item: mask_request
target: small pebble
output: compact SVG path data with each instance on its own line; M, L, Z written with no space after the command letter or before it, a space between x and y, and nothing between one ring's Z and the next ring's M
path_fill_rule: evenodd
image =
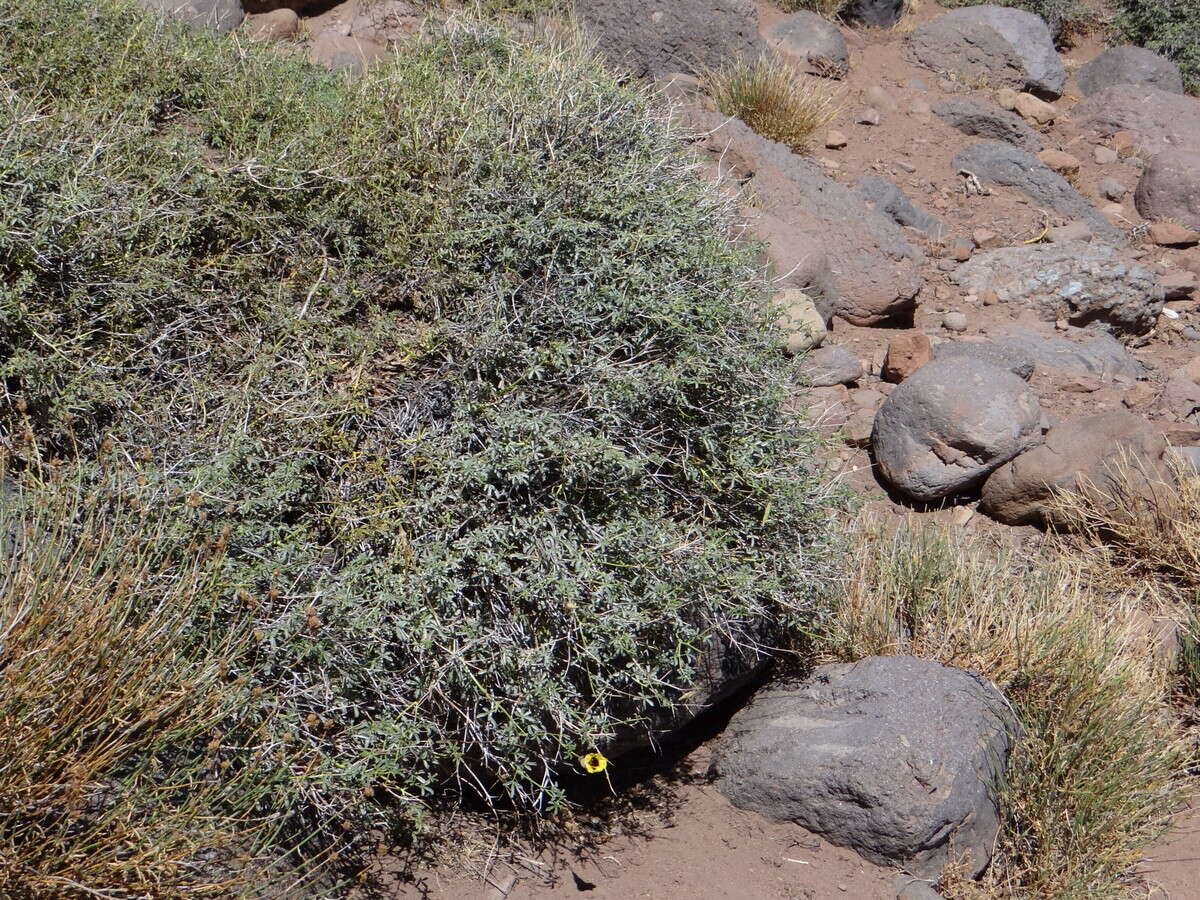
M879 125L881 120L881 116L878 110L873 108L865 108L858 111L855 115L854 120L856 124L875 126Z
M943 320L943 326L946 330L958 333L966 331L968 325L966 316L960 312L949 312L944 315Z

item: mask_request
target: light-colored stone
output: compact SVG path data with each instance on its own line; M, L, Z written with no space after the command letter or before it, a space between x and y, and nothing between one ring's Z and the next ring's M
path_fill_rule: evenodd
M1039 125L1048 125L1054 122L1057 116L1057 110L1053 105L1029 93L1020 93L1016 99L1014 109L1025 119Z
M1100 165L1108 165L1117 163L1119 159L1119 154L1113 148L1102 146L1096 146L1093 151L1093 157L1095 162Z
M792 354L798 354L819 347L826 340L827 332L825 320L811 297L802 291L794 289L786 289L779 294L776 301L781 313L778 324L786 337L786 350Z
M1054 149L1045 149L1037 154L1037 158L1052 169L1062 175L1067 176L1078 174L1082 162L1075 155Z
M1003 238L995 232L985 228L980 228L973 231L972 239L976 247L981 250L990 250L999 248L1005 244Z
M967 317L961 312L955 311L946 313L943 317L943 327L948 331L957 333L966 332L968 325Z
M1200 243L1200 234L1185 226L1172 222L1155 222L1149 227L1148 236L1151 241L1159 246L1178 247L1190 247Z
M1060 243L1076 241L1089 242L1093 239L1093 231L1085 222L1071 222L1066 225L1051 227L1046 238L1053 243Z
M296 36L301 22L298 15L293 9L281 8L265 13L247 16L242 25L249 39L259 41L286 40Z
M1106 176L1100 180L1097 186L1097 193L1102 199L1113 202L1120 203L1125 197L1128 192L1128 188L1121 182L1117 179L1110 176Z
M832 129L827 134L825 141L825 147L829 149L844 149L848 144L848 139L840 130Z

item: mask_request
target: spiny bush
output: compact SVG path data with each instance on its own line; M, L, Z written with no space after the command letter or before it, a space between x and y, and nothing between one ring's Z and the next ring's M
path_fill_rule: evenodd
M1174 61L1179 66L1187 91L1200 94L1200 13L1194 0L1116 0L1117 15L1114 24L1117 32L1125 40L1155 51Z
M210 596L206 623L249 632L252 645L235 660L272 745L303 756L286 810L316 826L410 833L428 804L469 794L532 811L558 806L560 771L622 730L644 730L688 688L698 652L720 638L751 653L781 627L807 627L827 535L811 431L781 407L795 373L759 314L765 296L751 255L728 241L728 212L699 181L666 121L575 46L533 47L484 26L455 26L354 83L235 40L174 30L116 0L13 0L0 10L0 440L22 467L56 455L135 468L147 507L162 512L168 546L222 535L221 590Z
M805 154L809 153L811 136L835 118L839 110L835 95L815 79L806 77L789 64L776 58L764 56L755 61L740 59L724 68L704 72L704 80L718 108L723 114L739 118L757 133L788 146L795 152Z
M1002 827L995 860L981 883L950 884L953 897L1122 897L1141 852L1163 828L1186 794L1182 774L1191 756L1170 704L1170 679L1137 622L1134 598L1093 588L1079 559L1050 545L1021 555L930 526L906 525L889 535L878 523L861 519L851 539L852 560L831 636L836 658L851 660L874 654L906 653L977 671L991 679L1011 702L1024 731L1013 752L1001 797Z
M23 498L12 494L0 465L0 626L0 892L4 897L97 896L227 896L272 884L265 844L275 835L266 798L291 788L282 774L294 760L256 742L266 723L245 721L239 712L250 701L252 688L229 666L243 651L249 633L229 627L201 628L202 610L219 577L220 549L172 547L158 538L163 524L128 504L133 495L111 477L86 486L65 465L49 470L45 485L28 478Z

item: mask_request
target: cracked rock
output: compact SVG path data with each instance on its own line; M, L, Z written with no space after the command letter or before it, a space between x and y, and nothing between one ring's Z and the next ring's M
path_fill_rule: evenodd
M760 691L751 704L734 716L717 747L713 766L719 788L734 804L778 822L795 822L837 844L850 847L877 863L896 865L922 877L936 877L944 864L960 854L968 860L968 872L976 876L988 865L999 824L995 786L1005 766L1014 728L1000 692L981 676L913 657L891 656L817 667L809 679Z
M978 488L992 471L1040 441L1042 412L1036 395L1019 375L982 359L964 356L938 359L919 368L893 390L876 415L871 444L880 475L899 492L913 500L929 503Z

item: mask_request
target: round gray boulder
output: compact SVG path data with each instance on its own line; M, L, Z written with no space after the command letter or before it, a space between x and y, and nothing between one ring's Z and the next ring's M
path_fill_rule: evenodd
M1173 93L1180 94L1184 93L1181 74L1177 66L1169 60L1150 50L1134 46L1121 46L1107 50L1080 68L1075 78L1083 95L1090 96L1113 86L1121 84L1141 84L1148 85Z
M818 666L808 680L761 691L750 705L736 714L718 743L713 764L719 790L737 806L778 822L795 822L838 845L851 847L874 862L899 866L919 876L936 877L945 863L965 856L971 874L980 874L989 862L999 825L996 785L1003 774L1015 730L1001 693L982 677L930 661L904 656L866 658L855 663Z
M809 353L802 366L802 370L812 387L827 387L839 384L851 384L860 380L864 374L861 362L854 353L842 346L832 345L818 349Z
M799 62L807 69L823 75L845 73L849 64L849 54L845 40L836 26L825 18L811 11L801 10L787 16L769 30L767 37L768 43L775 49Z
M1195 150L1168 149L1156 154L1143 171L1135 192L1135 203L1140 214L1148 220L1176 219L1191 228L1200 230L1200 147Z
M908 37L909 51L917 62L936 71L949 72L968 79L984 78L992 88L1009 87L1026 90L1044 97L1055 98L1060 97L1068 75L1059 60L1049 27L1041 17L1021 10L989 4L952 10L915 29Z
M1040 441L1042 413L1037 396L1019 376L979 358L963 357L942 358L924 365L893 390L876 415L871 443L880 475L903 495L920 502L932 502L978 488L992 471Z

